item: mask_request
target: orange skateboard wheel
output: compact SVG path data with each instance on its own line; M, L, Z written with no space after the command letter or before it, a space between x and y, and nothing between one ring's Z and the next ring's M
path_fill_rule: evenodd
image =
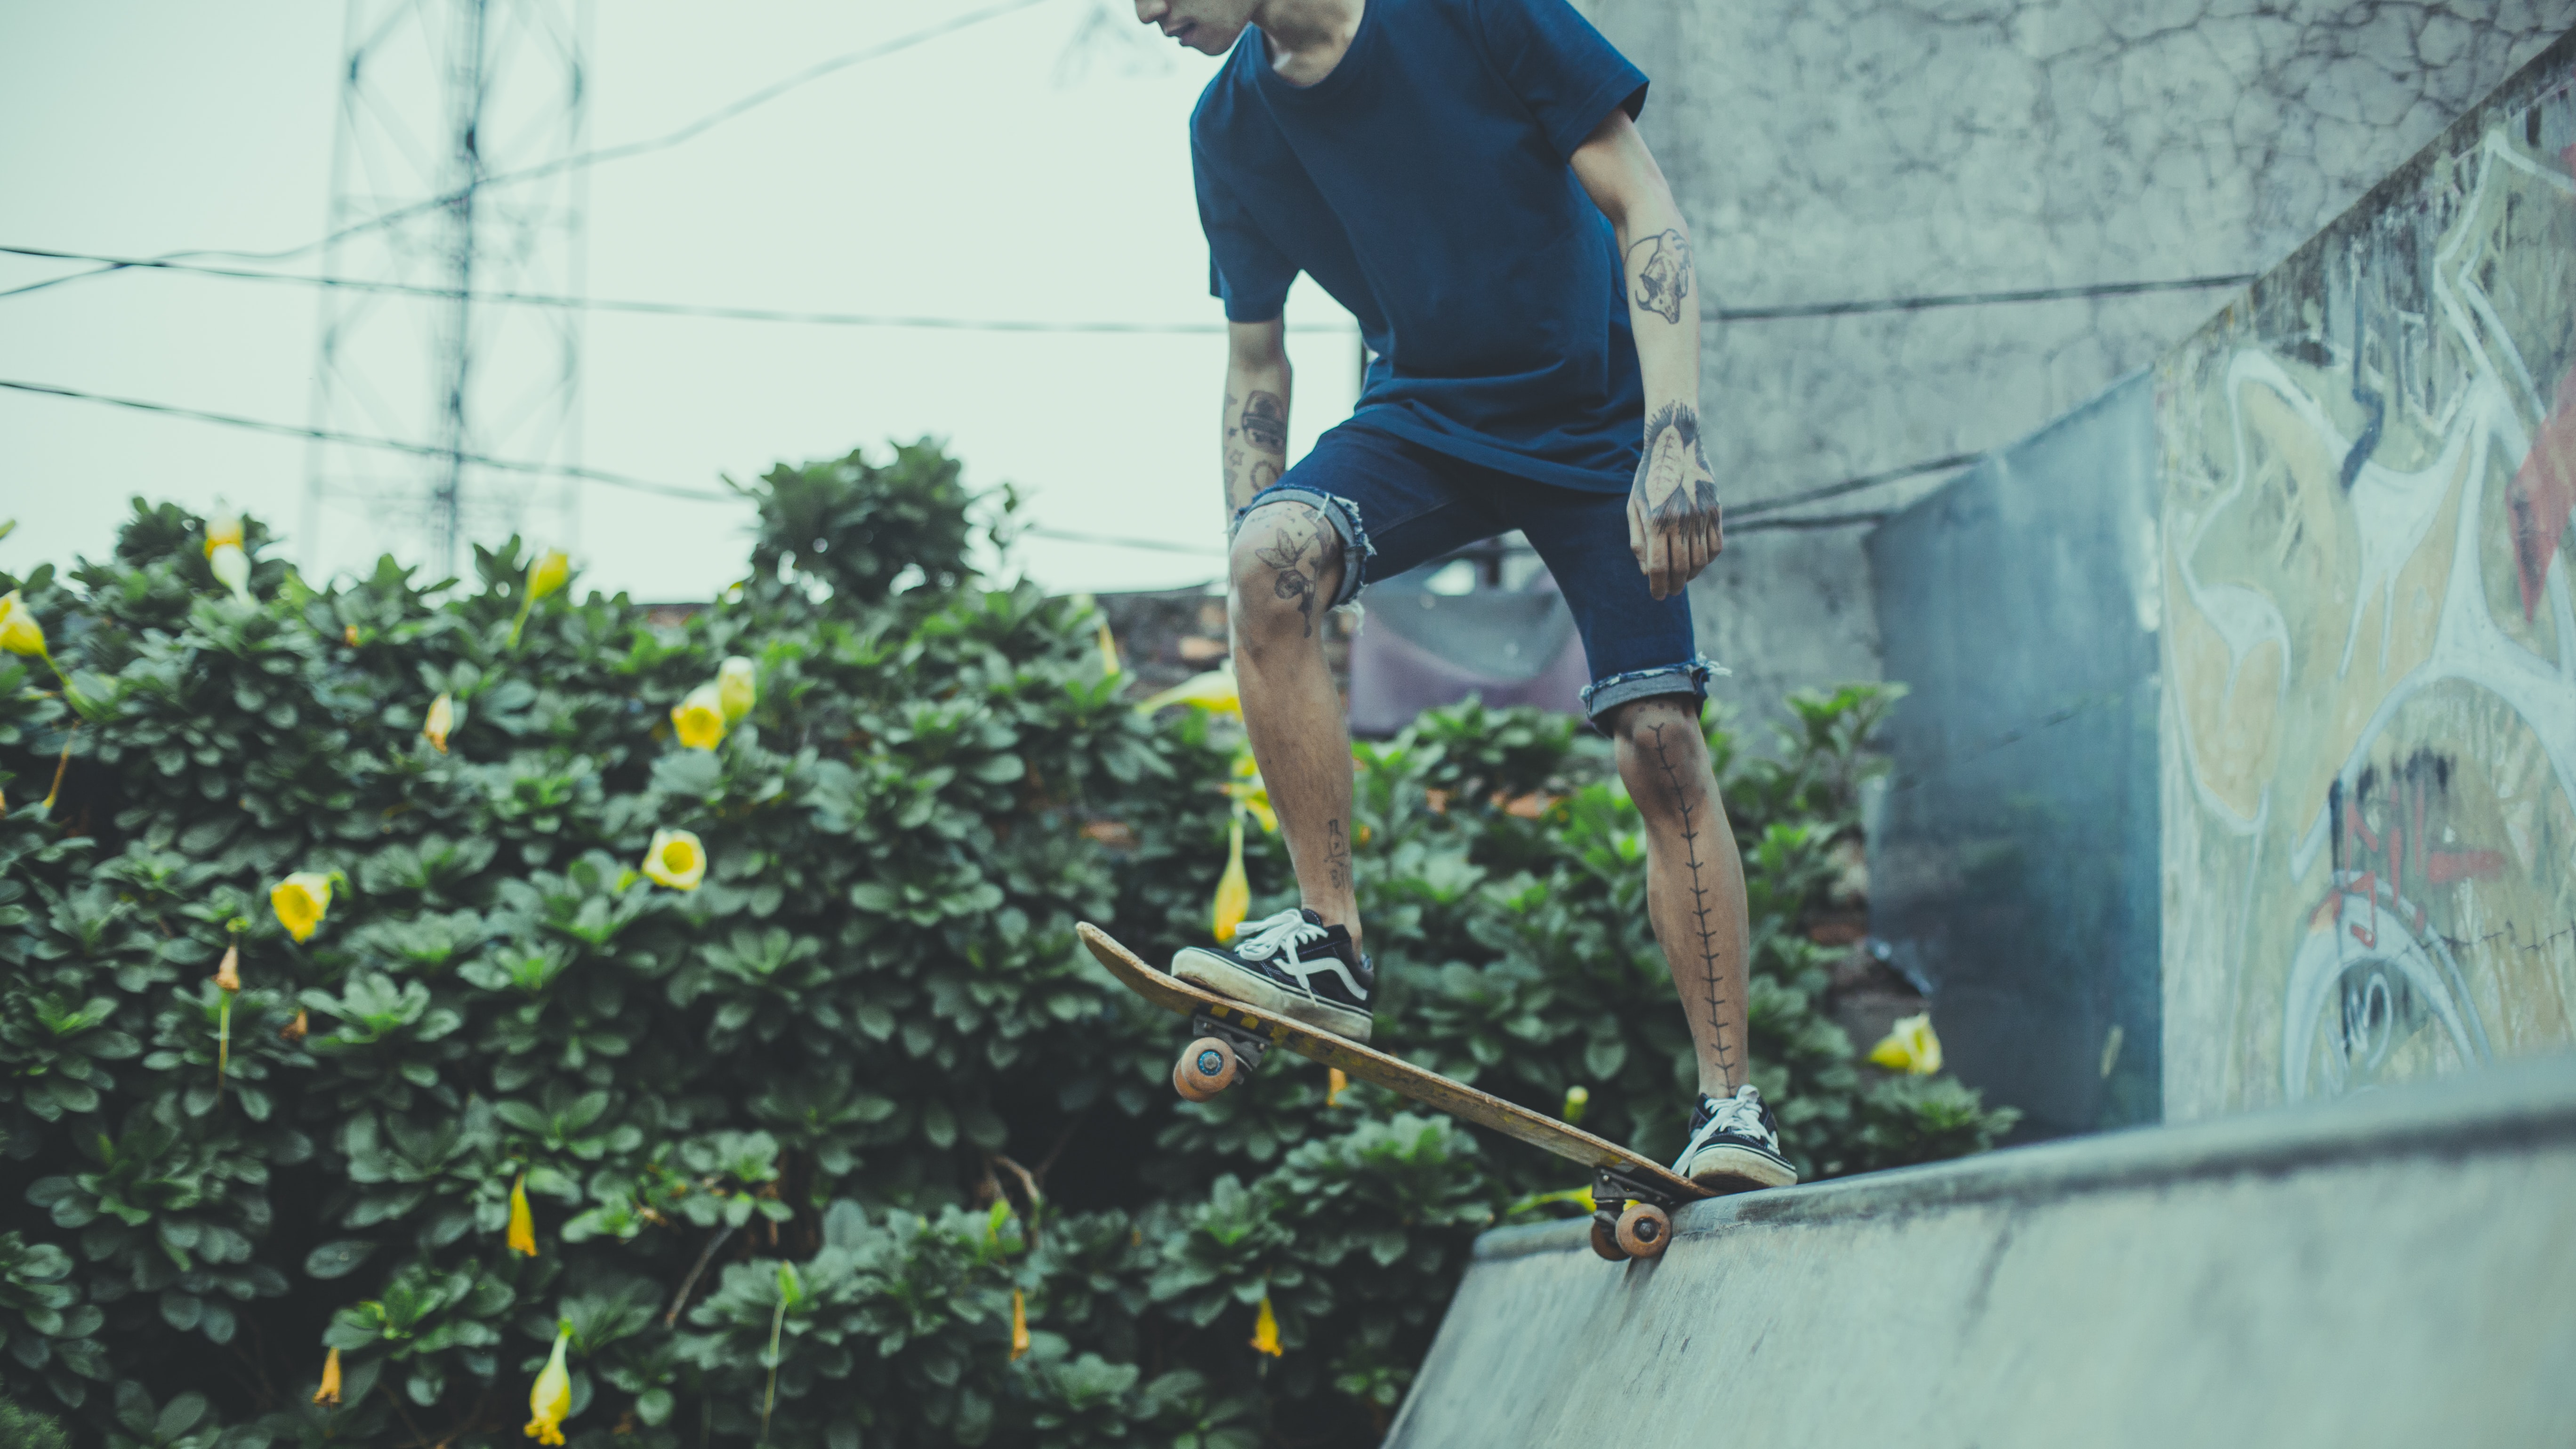
M1669 1244L1671 1229L1669 1216L1660 1208L1648 1203L1634 1202L1620 1214L1615 1234L1618 1245L1633 1257L1647 1259L1658 1258Z
M1616 1226L1596 1216L1591 1223L1590 1234L1590 1244L1593 1251L1603 1260L1616 1263L1629 1260L1632 1255L1621 1247L1616 1237Z
M1177 1092L1190 1101L1208 1101L1237 1080L1241 1070L1240 1058L1229 1044L1220 1038L1209 1035L1190 1042L1174 1066L1173 1082Z

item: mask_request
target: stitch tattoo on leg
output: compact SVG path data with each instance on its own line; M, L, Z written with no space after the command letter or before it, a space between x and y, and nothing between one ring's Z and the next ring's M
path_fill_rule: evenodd
M1705 987L1705 1009L1716 1038L1716 1056L1730 1083L1735 1079L1735 1065L1720 1014L1725 999L1721 982L1722 949L1711 921L1711 893L1715 885L1704 877L1705 866L1698 841L1703 829L1694 823L1690 796L1665 736L1669 724L1657 722L1646 725L1652 736L1652 748L1664 782L1668 805L1679 815L1689 878L1690 910Z
M1633 300L1637 308L1663 317L1667 322L1678 324L1692 288L1693 264L1692 249L1687 238L1678 229L1669 229L1631 244L1627 253L1628 264L1635 277Z
M1348 834L1341 819L1327 820L1327 866L1330 885L1337 890L1349 888L1351 880Z

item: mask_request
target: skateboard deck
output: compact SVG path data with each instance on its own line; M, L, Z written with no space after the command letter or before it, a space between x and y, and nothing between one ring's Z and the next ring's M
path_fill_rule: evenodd
M1683 1203L1719 1195L1658 1163L1573 1125L1501 1099L1368 1046L1216 994L1146 963L1100 928L1083 921L1076 932L1087 948L1120 982L1156 1006L1191 1019L1200 1030L1174 1071L1178 1090L1194 1056L1218 1039L1230 1054L1218 1089L1239 1078L1231 1058L1247 1056L1254 1067L1266 1046L1276 1045L1459 1119L1492 1129L1590 1169L1594 1178L1595 1248L1604 1258L1658 1257L1670 1234L1668 1213ZM1622 1212L1620 1205L1631 1198L1638 1204Z

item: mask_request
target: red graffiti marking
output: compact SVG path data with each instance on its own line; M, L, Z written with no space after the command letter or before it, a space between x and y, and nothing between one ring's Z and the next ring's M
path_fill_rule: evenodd
M2560 380L2552 410L2536 432L2529 452L2516 474L2507 499L2512 518L2520 585L2527 621L2535 618L2550 563L2557 554L2572 510L2576 510L2576 367Z
M2433 851L2424 856L2423 863L2426 879L2435 886L2444 886L2468 879L2496 874L2502 870L2505 859L2501 852L2486 850L2466 851Z

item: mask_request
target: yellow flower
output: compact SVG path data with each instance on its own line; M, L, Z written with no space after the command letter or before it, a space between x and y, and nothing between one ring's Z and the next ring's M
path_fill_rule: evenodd
M1099 622L1096 634L1096 644L1103 661L1105 673L1114 676L1123 671L1115 639L1105 615Z
M723 719L728 724L739 721L750 713L757 700L756 666L751 659L741 656L730 656L720 665L716 688Z
M538 557L532 566L527 579L527 597L532 600L541 599L561 590L569 579L569 557L563 550L550 550Z
M1327 1104L1328 1108L1337 1106L1339 1097L1349 1086L1347 1074L1341 1068L1328 1068L1328 1091Z
M686 830L656 830L642 868L645 875L661 885L684 891L696 889L703 879L707 862L702 844L694 833Z
M309 1033L309 1015L307 1009L300 1007L294 1019L280 1029L279 1036L291 1044L300 1043Z
M328 1351L319 1387L311 1401L316 1405L337 1406L342 1402L342 1381L340 1351L336 1346Z
M1579 1124L1588 1105L1589 1094L1586 1086L1578 1084L1568 1088L1564 1096L1561 1114L1562 1119L1570 1125Z
M323 873L299 872L288 876L271 890L271 903L277 918L293 939L300 943L309 939L328 912L333 888L333 875Z
M701 685L671 709L671 717L679 740L686 748L713 750L724 736L727 722L719 689L714 685Z
M1229 943L1248 913L1250 894L1243 854L1243 824L1239 816L1231 823L1229 860L1213 898L1212 913L1215 938L1219 944Z
M225 543L214 548L209 555L209 564L214 576L230 590L236 598L247 602L251 598L247 586L250 575L250 565L242 549L237 544Z
M1031 1345L1026 1321L1023 1291L1015 1287L1012 1297L1011 1348L1009 1359L1015 1361L1026 1353Z
M1276 1317L1269 1295L1265 1292L1259 1304L1254 1334L1249 1344L1260 1352L1276 1357L1283 1354Z
M238 515L208 519L203 551L210 560L218 549L229 546L238 550L243 546L243 524Z
M1928 1075L1939 1072L1942 1066L1942 1049L1927 1012L1896 1020L1888 1035L1873 1047L1868 1060L1877 1065L1918 1075Z
M448 752L448 737L454 726L453 702L450 694L442 693L434 699L425 716L422 734L442 756Z
M1213 712L1240 715L1241 707L1235 678L1230 667L1205 672L1146 699L1136 706L1138 712L1149 714L1173 704L1185 704Z
M525 1190L526 1174L521 1172L511 1188L507 1238L507 1248L532 1257L538 1253L534 1232L532 1214Z
M32 612L22 601L20 591L12 590L0 598L0 648L22 656L49 657L44 632Z
M1252 753L1247 748L1236 756L1231 770L1235 780L1226 787L1226 793L1261 822L1266 833L1276 833L1278 827L1276 814Z
M238 944L230 945L221 960L217 973L213 979L220 988L228 992L237 992L242 989L242 983L238 972L239 960Z
M561 550L552 550L540 556L530 568L522 593L522 601L512 625L506 647L515 651L525 624L537 600L562 589L569 576L569 559Z
M530 1398L532 1417L523 1432L545 1445L563 1445L566 1441L560 1425L570 1411L571 1389L566 1358L570 1335L570 1320L561 1320L549 1360L532 1387Z

